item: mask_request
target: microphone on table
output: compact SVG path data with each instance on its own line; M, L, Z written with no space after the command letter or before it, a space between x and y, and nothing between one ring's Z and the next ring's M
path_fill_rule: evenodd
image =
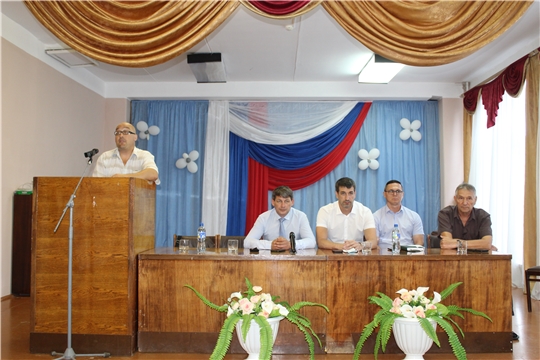
M291 246L291 251L292 253L296 253L296 249L295 234L294 232L290 232L289 237L290 242Z
M89 151L84 153L84 156L87 158L89 158L88 163L89 164L93 163L92 162L92 157L98 153L100 151L96 148L93 149Z

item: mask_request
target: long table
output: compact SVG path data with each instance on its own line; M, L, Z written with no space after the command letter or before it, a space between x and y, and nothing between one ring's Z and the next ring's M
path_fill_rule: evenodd
M511 255L486 253L472 253L457 256L454 251L431 249L423 253L392 255L385 249L376 250L370 255L335 254L326 250L303 250L294 255L262 251L256 255L242 248L239 255L228 255L226 249L209 249L206 254L197 255L193 249L186 255L173 248L157 248L139 254L138 297L139 318L138 345L139 352L154 352L211 353L226 314L211 310L184 285L191 285L211 301L219 305L224 304L232 292L246 291L245 280L246 276L254 285L263 286L263 292L269 292L292 304L299 301L308 301L326 304L330 310L329 315L320 307L305 307L300 311L311 320L313 329L323 341L323 350L316 345L318 353L352 353L363 327L371 321L379 307L368 303L368 297L380 291L393 298L398 290L404 288L411 290L421 286L429 287L428 296L434 291L440 292L452 283L463 282L442 304L452 304L485 312L494 322L467 313L464 319L455 319L466 335L461 341L467 352L512 352ZM287 321L282 321L274 347L274 354L288 354L309 353L302 333ZM445 333L438 327L441 348L433 346L429 352L452 352ZM374 338L373 334L363 348L363 353L373 352ZM392 337L385 352L390 353L400 352ZM234 335L230 353L243 353Z

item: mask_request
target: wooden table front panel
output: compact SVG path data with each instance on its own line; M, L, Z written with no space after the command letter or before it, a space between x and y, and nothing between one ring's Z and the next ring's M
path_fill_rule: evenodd
M463 282L443 304L454 304L485 312L493 319L493 323L479 317L467 314L464 320L456 319L466 335L462 341L468 352L511 352L511 296L500 296L511 292L510 265L511 256L483 254L463 256L439 254L438 250L428 255L391 255L374 253L370 256L352 255L338 255L319 250L316 256L305 257L286 255L256 256L250 255L232 256L211 251L206 255L180 255L171 248L161 248L148 251L139 255L139 352L211 352L225 316L205 306L184 284L192 285L211 301L219 305L223 304L233 291L245 291L244 277L248 277L254 285L262 285L263 291L278 295L290 303L306 300L326 304L330 310L329 315L319 308L305 308L303 312L312 322L314 330L321 335L326 351L333 353L351 353L364 326L369 323L379 308L367 302L369 296L382 292L391 297L401 288L414 289L421 286L429 286L428 296L432 296L432 290L440 292L453 282ZM299 350L294 348L304 345L303 337L295 338L299 331L286 321L282 321L274 353L305 353L307 349ZM431 352L451 352L444 334L440 334L441 348L433 347ZM373 351L372 341L366 343L365 352ZM398 352L391 340L387 352ZM289 340L288 346L280 347L285 338Z
M262 286L264 292L280 297L279 301L286 301L291 305L300 301L308 301L327 304L326 292L322 291L327 281L325 274L324 256L314 257L304 257L305 261L299 261L298 257L286 255L255 256L257 255L228 256L224 248L215 253L214 249L208 250L208 255L175 255L172 249L156 249L162 255L154 256L150 255L154 250L141 254L139 259L139 350L145 352L192 351L195 342L197 351L211 352L226 315L209 308L189 289L183 285L191 285L209 300L218 305L223 305L233 292L246 290L245 277L254 285ZM279 343L288 348L291 336L303 343L303 335L295 326L285 320L280 323L280 329L274 353L279 353ZM309 318L316 333L325 333L327 314L321 307L304 307L300 312ZM187 334L199 334L194 342ZM172 340L170 344L165 344L168 337Z

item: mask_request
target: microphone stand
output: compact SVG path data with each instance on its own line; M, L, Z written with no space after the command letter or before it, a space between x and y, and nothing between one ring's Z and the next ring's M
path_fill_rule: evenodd
M53 232L56 233L69 207L70 212L69 221L69 229L68 236L69 240L68 269L68 311L67 334L67 347L63 354L54 351L50 352L52 356L63 355L55 360L74 360L78 356L87 356L108 358L111 354L107 352L99 354L76 354L72 347L71 341L72 339L72 268L73 246L73 214L74 200L76 196L76 193L89 167L92 163L92 155L90 153L88 163L75 189L66 205L60 218Z

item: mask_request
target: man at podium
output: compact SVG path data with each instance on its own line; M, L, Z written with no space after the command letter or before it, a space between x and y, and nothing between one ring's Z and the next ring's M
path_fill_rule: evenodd
M114 134L117 148L104 152L98 159L93 174L94 177L132 177L139 178L154 182L159 185L158 169L153 156L150 152L136 148L134 143L137 139L137 135L135 127L131 124L126 122L121 122L116 128Z

